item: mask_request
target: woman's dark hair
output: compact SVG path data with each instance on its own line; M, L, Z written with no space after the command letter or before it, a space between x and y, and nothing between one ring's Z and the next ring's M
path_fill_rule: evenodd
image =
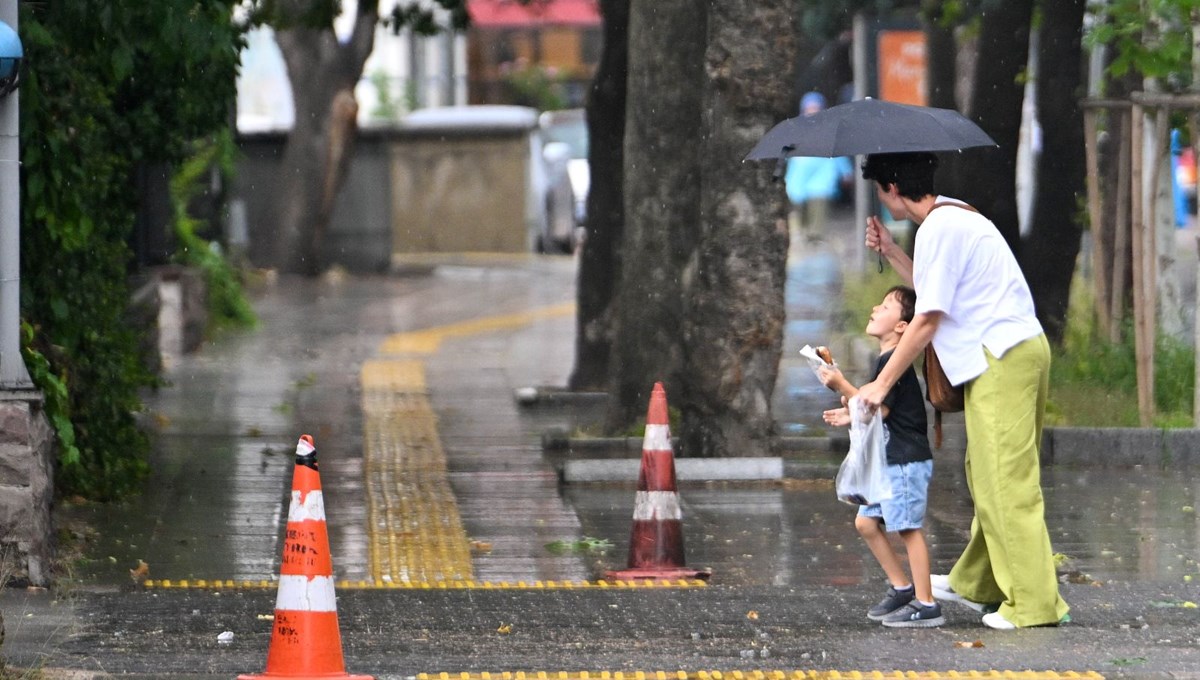
M896 285L889 289L885 297L892 295L894 293L901 306L901 320L907 322L911 322L915 314L916 294L915 290L907 286L901 285Z
M862 177L867 180L875 180L882 185L895 184L901 196L915 200L934 194L934 176L938 163L937 157L927 152L904 152L904 153L869 154L862 165Z

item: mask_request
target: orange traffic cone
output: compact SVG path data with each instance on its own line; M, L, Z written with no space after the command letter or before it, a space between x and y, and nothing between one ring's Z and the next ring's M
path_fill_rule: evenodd
M652 579L708 578L712 572L686 568L685 564L682 531L681 511L678 496L665 390L660 382L656 382L652 391L647 417L638 486L635 503L627 569L606 572L606 578L614 580Z
M373 680L372 676L346 675L336 609L336 597L323 500L315 448L312 437L304 434L297 444L293 483L271 639L264 674L238 675L239 680L266 678L340 678L352 680Z

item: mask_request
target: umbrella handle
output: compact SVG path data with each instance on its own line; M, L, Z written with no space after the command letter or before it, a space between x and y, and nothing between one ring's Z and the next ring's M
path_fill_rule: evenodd
M781 153L777 161L775 169L772 176L773 181L777 182L782 179L786 171L786 166L788 158L787 153L795 149L795 145L786 145L781 148Z

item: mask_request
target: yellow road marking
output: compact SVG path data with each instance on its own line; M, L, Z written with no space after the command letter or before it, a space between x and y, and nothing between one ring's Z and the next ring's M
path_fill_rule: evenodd
M414 354L431 354L437 351L444 340L451 338L462 337L520 327L541 319L567 316L575 313L575 302L561 304L505 315L499 315L470 320L417 331L394 334L388 337L379 348L382 355Z
M1094 671L975 671L886 671L749 670L741 671L700 670L695 672L679 671L534 671L463 673L418 673L415 680L723 680L727 678L734 680L990 680L1104 680L1104 676Z
M381 589L456 590L544 590L567 589L647 589L664 588L681 589L706 587L706 582L696 579L665 580L591 581L478 582L467 580L432 582L390 581L376 580L343 580L335 583L336 589ZM143 587L150 589L257 589L278 588L278 582L269 580L207 580L203 579L189 580L150 579L143 582Z

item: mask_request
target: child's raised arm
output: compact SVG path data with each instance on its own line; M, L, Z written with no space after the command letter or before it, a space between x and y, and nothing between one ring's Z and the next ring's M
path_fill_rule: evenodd
M818 379L828 388L839 393L847 399L857 394L858 389L846 379L842 372L835 365L824 365L817 369Z

